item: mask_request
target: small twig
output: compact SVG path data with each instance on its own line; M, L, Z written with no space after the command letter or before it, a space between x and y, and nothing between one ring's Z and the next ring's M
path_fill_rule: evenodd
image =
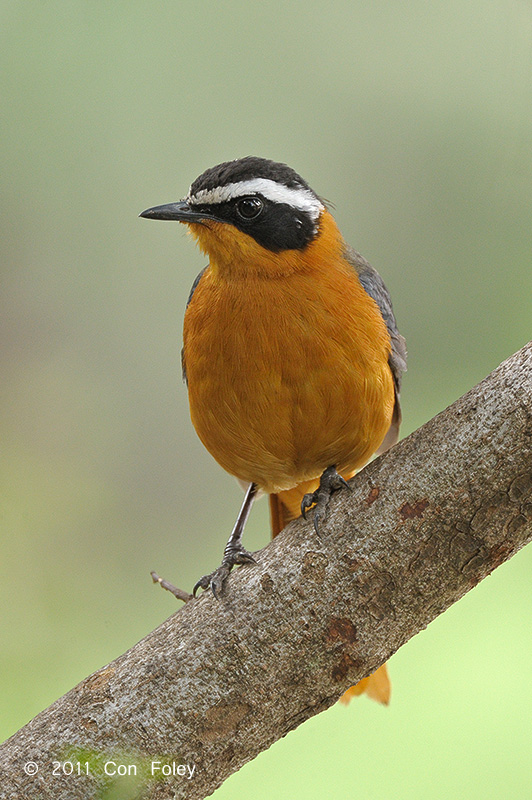
M159 576L153 570L150 574L154 583L159 583L160 587L172 593L178 600L181 600L186 603L194 599L193 595L190 594L176 587L175 586Z

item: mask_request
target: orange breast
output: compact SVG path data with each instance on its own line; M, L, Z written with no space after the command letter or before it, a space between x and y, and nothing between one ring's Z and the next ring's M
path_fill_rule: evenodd
M186 311L184 330L184 353L188 380L191 417L199 437L220 465L241 480L256 482L266 492L277 492L318 476L326 467L334 463L340 473L352 472L364 464L380 445L390 424L394 401L393 379L387 362L390 350L389 335L378 308L361 286L353 268L340 258L322 257L318 248L312 257L310 246L302 269L275 276L239 275L226 276L216 264L205 272Z

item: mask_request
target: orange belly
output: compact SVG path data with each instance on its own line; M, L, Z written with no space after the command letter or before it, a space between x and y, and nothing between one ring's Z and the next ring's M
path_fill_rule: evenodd
M393 380L388 364L390 340L378 307L362 288L353 268L340 262L325 269L277 277L225 280L209 267L198 284L185 315L184 350L192 421L202 442L224 469L242 480L255 483L270 494L318 477L326 467L334 463L340 473L350 473L361 467L379 447L390 425L394 402Z

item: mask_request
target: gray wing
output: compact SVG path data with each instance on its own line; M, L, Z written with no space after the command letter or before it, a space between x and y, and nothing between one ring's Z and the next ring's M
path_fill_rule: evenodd
M391 351L388 362L393 376L395 392L395 403L391 426L382 444L377 452L382 453L398 441L399 433L399 428L401 421L400 392L403 373L406 371L407 366L406 362L407 356L405 339L399 332L394 314L390 295L382 279L378 273L357 251L346 245L346 260L356 269L361 284L367 293L371 296L378 306L389 333L391 342Z
M194 293L203 275L208 267L208 265L204 267L196 277L192 285L186 304L186 308L188 308ZM184 355L184 347L181 351L181 355L182 377L184 382L187 383L186 369Z

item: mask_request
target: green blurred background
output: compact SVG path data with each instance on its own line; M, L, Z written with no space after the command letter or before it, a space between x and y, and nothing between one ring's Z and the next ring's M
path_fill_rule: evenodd
M2 291L0 301L2 377L1 397L0 733L4 739L73 685L132 645L176 609L172 598L150 583L151 568L186 588L217 563L241 499L240 489L205 452L191 427L179 363L183 309L191 283L205 261L179 226L138 220L137 213L149 206L181 198L198 173L218 162L250 153L288 162L333 204L344 236L378 268L388 284L411 357L403 391L406 435L458 397L530 338L532 299L530 210L532 206L532 5L528 0L484 1L346 0L291 2L120 2L1 2L0 48L2 83ZM363 698L315 717L233 776L215 795L218 800L255 797L451 798L532 797L531 550L520 553L392 658L393 702L386 710ZM268 539L266 502L255 508L246 537L251 550L264 546Z

